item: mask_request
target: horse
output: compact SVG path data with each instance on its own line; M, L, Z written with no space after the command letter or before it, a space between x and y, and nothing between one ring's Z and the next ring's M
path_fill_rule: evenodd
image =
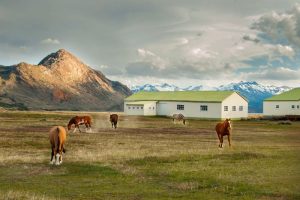
M64 127L60 126L55 126L51 128L49 134L49 138L51 146L51 151L52 149L51 155L50 164L60 165L62 162L62 153L65 153L66 151L64 147L64 144L66 140L66 131Z
M172 116L173 120L173 124L175 120L179 121L183 121L184 126L185 124L185 120L186 122L184 115L180 113L178 114L173 114L173 118Z
M216 130L219 141L220 141L219 146L221 149L223 146L223 136L227 135L229 144L230 147L231 145L231 129L232 131L231 119L227 119L222 123L218 123L215 128L215 130Z
M110 117L110 121L113 129L114 127L116 130L118 121L118 115L116 114L111 114Z
M79 125L80 125L84 124L86 127L86 131L90 130L91 133L91 126L92 120L90 116L76 116L72 118L71 118L67 126L69 131L70 129L71 131L71 127L74 123L75 127L75 128L73 132L73 133L76 132L77 127L78 129L81 134L81 131L79 127Z

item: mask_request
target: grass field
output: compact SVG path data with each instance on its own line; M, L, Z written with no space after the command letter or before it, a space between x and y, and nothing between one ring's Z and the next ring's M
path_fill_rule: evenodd
M170 119L157 117L137 117L121 116L118 130L112 130L108 121L108 113L91 113L94 120L93 133L68 133L66 147L67 151L61 166L55 166L49 165L50 157L50 145L48 139L48 130L55 125L66 125L69 119L75 113L59 112L0 112L0 199L131 199L135 200L144 199L273 199L300 199L300 122L294 122L290 125L280 125L273 121L233 121L233 147L229 148L226 138L224 148L219 150L216 134L213 130L217 121L189 120L186 126L179 124L172 124Z

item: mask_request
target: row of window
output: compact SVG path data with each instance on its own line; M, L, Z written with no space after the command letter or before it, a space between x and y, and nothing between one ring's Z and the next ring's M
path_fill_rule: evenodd
M129 106L128 105L128 109L132 109L130 108L135 109L135 108L138 109L143 109L143 106L131 106L133 107Z
M131 106L133 107L129 106L128 105L128 109L143 109L143 106ZM149 109L153 109L154 111L155 107L149 107Z
M228 111L229 109L229 107L228 106L224 106L224 111ZM232 106L232 111L236 111L236 106ZM239 106L239 111L243 111L243 106Z
M296 106L295 105L291 105L291 108L294 109L296 108ZM276 105L275 108L278 109L279 109L279 105ZM297 107L297 109L300 109L300 106L298 104Z
M200 105L200 111L208 111L208 106L206 105ZM182 105L178 104L177 106L177 110L184 110L184 105ZM228 111L229 107L228 109L228 106L224 106L224 111ZM232 111L236 111L236 106L232 106ZM239 106L239 111L243 111L243 106Z

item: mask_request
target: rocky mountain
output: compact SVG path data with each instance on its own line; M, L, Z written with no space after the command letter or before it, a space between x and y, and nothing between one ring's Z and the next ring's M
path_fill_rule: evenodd
M262 113L263 109L263 100L271 96L293 89L286 86L276 87L278 86L265 86L253 81L251 82L246 82L242 81L238 83L232 83L227 85L223 85L214 88L201 85L199 86L191 86L184 88L179 87L174 85L170 85L166 83L160 85L158 84L154 85L148 84L140 86L136 86L131 89L133 93L140 91L190 91L213 90L229 90L238 92L249 100L249 112L256 113ZM160 89L163 88L163 90Z
M23 62L12 66L0 66L0 107L39 110L93 110L97 111L118 110L122 110L124 98L131 94L131 90L119 82L109 80L99 71L93 69L86 65L68 51L62 49L43 58L38 65L27 64Z

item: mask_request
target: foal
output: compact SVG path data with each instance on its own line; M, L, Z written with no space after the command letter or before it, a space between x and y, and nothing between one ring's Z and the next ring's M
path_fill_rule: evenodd
M227 119L222 123L218 123L215 128L216 131L220 142L219 145L220 148L224 147L223 146L223 136L227 135L228 137L229 146L231 146L231 132L232 128L231 123L231 119Z

